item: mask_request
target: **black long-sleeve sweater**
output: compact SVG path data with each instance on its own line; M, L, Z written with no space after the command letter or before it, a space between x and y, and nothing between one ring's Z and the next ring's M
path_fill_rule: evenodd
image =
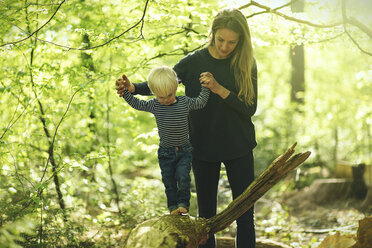
M190 112L190 134L191 142L194 148L193 154L196 159L213 162L218 161L225 161L241 157L245 155L257 145L255 135L255 128L252 122L251 118L256 111L257 105L257 68L255 63L252 69L252 80L255 92L254 105L248 105L237 97L238 90L235 84L234 75L230 68L230 62L231 58L223 59L215 59L209 53L207 48L204 48L188 55L181 59L174 67L180 82L184 84L186 96L195 97L199 95L200 91L200 84L199 77L202 72L208 72L212 73L217 82L230 91L229 95L225 100L215 94L211 94L209 99L205 108ZM135 94L149 95L150 91L146 82L134 85L136 89Z

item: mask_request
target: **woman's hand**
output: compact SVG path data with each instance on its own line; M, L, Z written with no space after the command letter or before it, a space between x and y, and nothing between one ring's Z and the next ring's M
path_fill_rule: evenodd
M225 88L216 81L212 73L208 72L204 72L200 74L200 78L199 79L202 86L207 88L211 90L214 93L218 95L223 99L226 99L230 93L230 91L229 90Z

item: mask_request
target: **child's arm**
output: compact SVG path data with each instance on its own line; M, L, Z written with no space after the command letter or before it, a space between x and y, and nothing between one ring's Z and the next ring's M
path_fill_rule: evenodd
M152 100L148 101L140 100L132 95L129 91L128 86L129 88L131 84L128 78L124 75L123 76L123 77L116 80L116 89L118 90L118 94L123 97L124 97L125 101L132 107L137 110L149 112L153 113L154 105L154 101ZM120 94L119 92L120 89Z
M144 111L152 113L154 113L154 99L148 100L150 101L140 100L132 95L127 88L126 90L125 88L124 94L123 96L126 102L132 107L137 110Z
M209 88L201 87L201 91L198 97L194 98L188 98L189 100L189 109L194 110L200 109L205 107L209 98L210 92Z

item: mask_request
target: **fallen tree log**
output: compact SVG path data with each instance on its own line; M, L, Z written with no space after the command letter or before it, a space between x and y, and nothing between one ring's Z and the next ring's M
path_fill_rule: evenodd
M129 235L124 246L128 248L196 248L199 244L203 244L207 240L209 236L214 234L224 229L230 225L238 218L254 205L254 203L270 189L281 179L287 175L292 170L301 164L310 156L310 152L300 153L293 155L296 142L284 153L274 160L262 174L237 198L230 203L227 208L215 216L209 219L199 218L188 216L167 215L159 217L143 222L133 229Z

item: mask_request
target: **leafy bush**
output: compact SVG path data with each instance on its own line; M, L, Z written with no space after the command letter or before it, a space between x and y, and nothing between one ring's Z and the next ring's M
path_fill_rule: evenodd
M0 248L17 248L24 247L20 244L26 241L25 236L26 235L34 235L35 233L35 228L36 226L34 220L26 216L23 218L15 221L13 222L3 224L5 225L0 226Z

